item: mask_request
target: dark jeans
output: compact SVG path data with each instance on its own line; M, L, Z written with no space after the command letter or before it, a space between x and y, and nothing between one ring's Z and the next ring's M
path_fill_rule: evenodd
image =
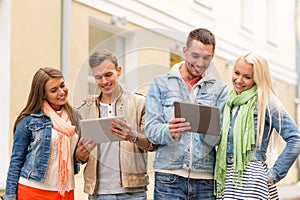
M215 200L216 198L214 194L214 180L198 179L192 179L186 178L176 175L157 172L155 174L154 198L156 200L164 200L168 199L177 200Z

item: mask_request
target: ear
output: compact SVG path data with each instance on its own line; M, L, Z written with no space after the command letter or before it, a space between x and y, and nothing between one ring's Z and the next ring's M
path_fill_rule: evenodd
M183 53L185 57L188 56L186 55L188 50L187 47L188 46L183 46Z
M120 76L122 71L122 67L120 66L118 66L117 69L117 75Z

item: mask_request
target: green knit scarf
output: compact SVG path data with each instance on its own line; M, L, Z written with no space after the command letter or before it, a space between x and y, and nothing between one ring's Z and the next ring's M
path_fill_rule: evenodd
M233 90L230 92L224 109L223 117L223 121L221 141L218 147L216 158L215 173L214 175L217 185L215 193L217 197L221 197L224 193L225 182L227 169L226 162L227 142L228 138L228 134L230 122L230 111L233 106L240 106L234 125L233 133L234 137L234 158L233 169L237 176L233 180L234 184L240 187L242 182L241 179L242 175L245 168L250 163L254 144L255 144L255 135L254 122L253 111L255 107L257 100L256 90L257 88L255 84L253 87L245 91L240 94L238 94Z

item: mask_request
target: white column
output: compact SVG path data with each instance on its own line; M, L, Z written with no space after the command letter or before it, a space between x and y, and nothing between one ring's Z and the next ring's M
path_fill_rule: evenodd
M68 84L66 85L70 85L70 65L70 39L71 35L70 32L70 28L71 8L71 0L63 0L62 3L62 25L61 27L62 33L61 56L61 70L64 76L65 82Z
M0 45L0 86L1 90L0 101L0 117L1 131L0 136L1 134L0 145L1 149L0 170L0 190L5 189L5 185L9 163L10 156L9 147L10 141L9 139L11 130L10 129L10 60L11 22L11 0L0 0Z

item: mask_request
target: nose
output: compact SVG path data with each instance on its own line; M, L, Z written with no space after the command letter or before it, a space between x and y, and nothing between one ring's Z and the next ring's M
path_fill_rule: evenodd
M205 63L203 58L199 58L194 65L196 66L194 67L201 68L206 65L205 64Z
M238 76L236 79L237 82L242 83L243 81L242 77L243 78L242 76Z
M103 76L100 78L99 78L95 80L99 83L98 84L102 83L100 84L105 84L107 81L107 77Z
M65 93L65 92L64 88L59 88L58 93L60 95L66 94Z
M105 76L102 77L102 82L105 83L107 82L107 77Z

